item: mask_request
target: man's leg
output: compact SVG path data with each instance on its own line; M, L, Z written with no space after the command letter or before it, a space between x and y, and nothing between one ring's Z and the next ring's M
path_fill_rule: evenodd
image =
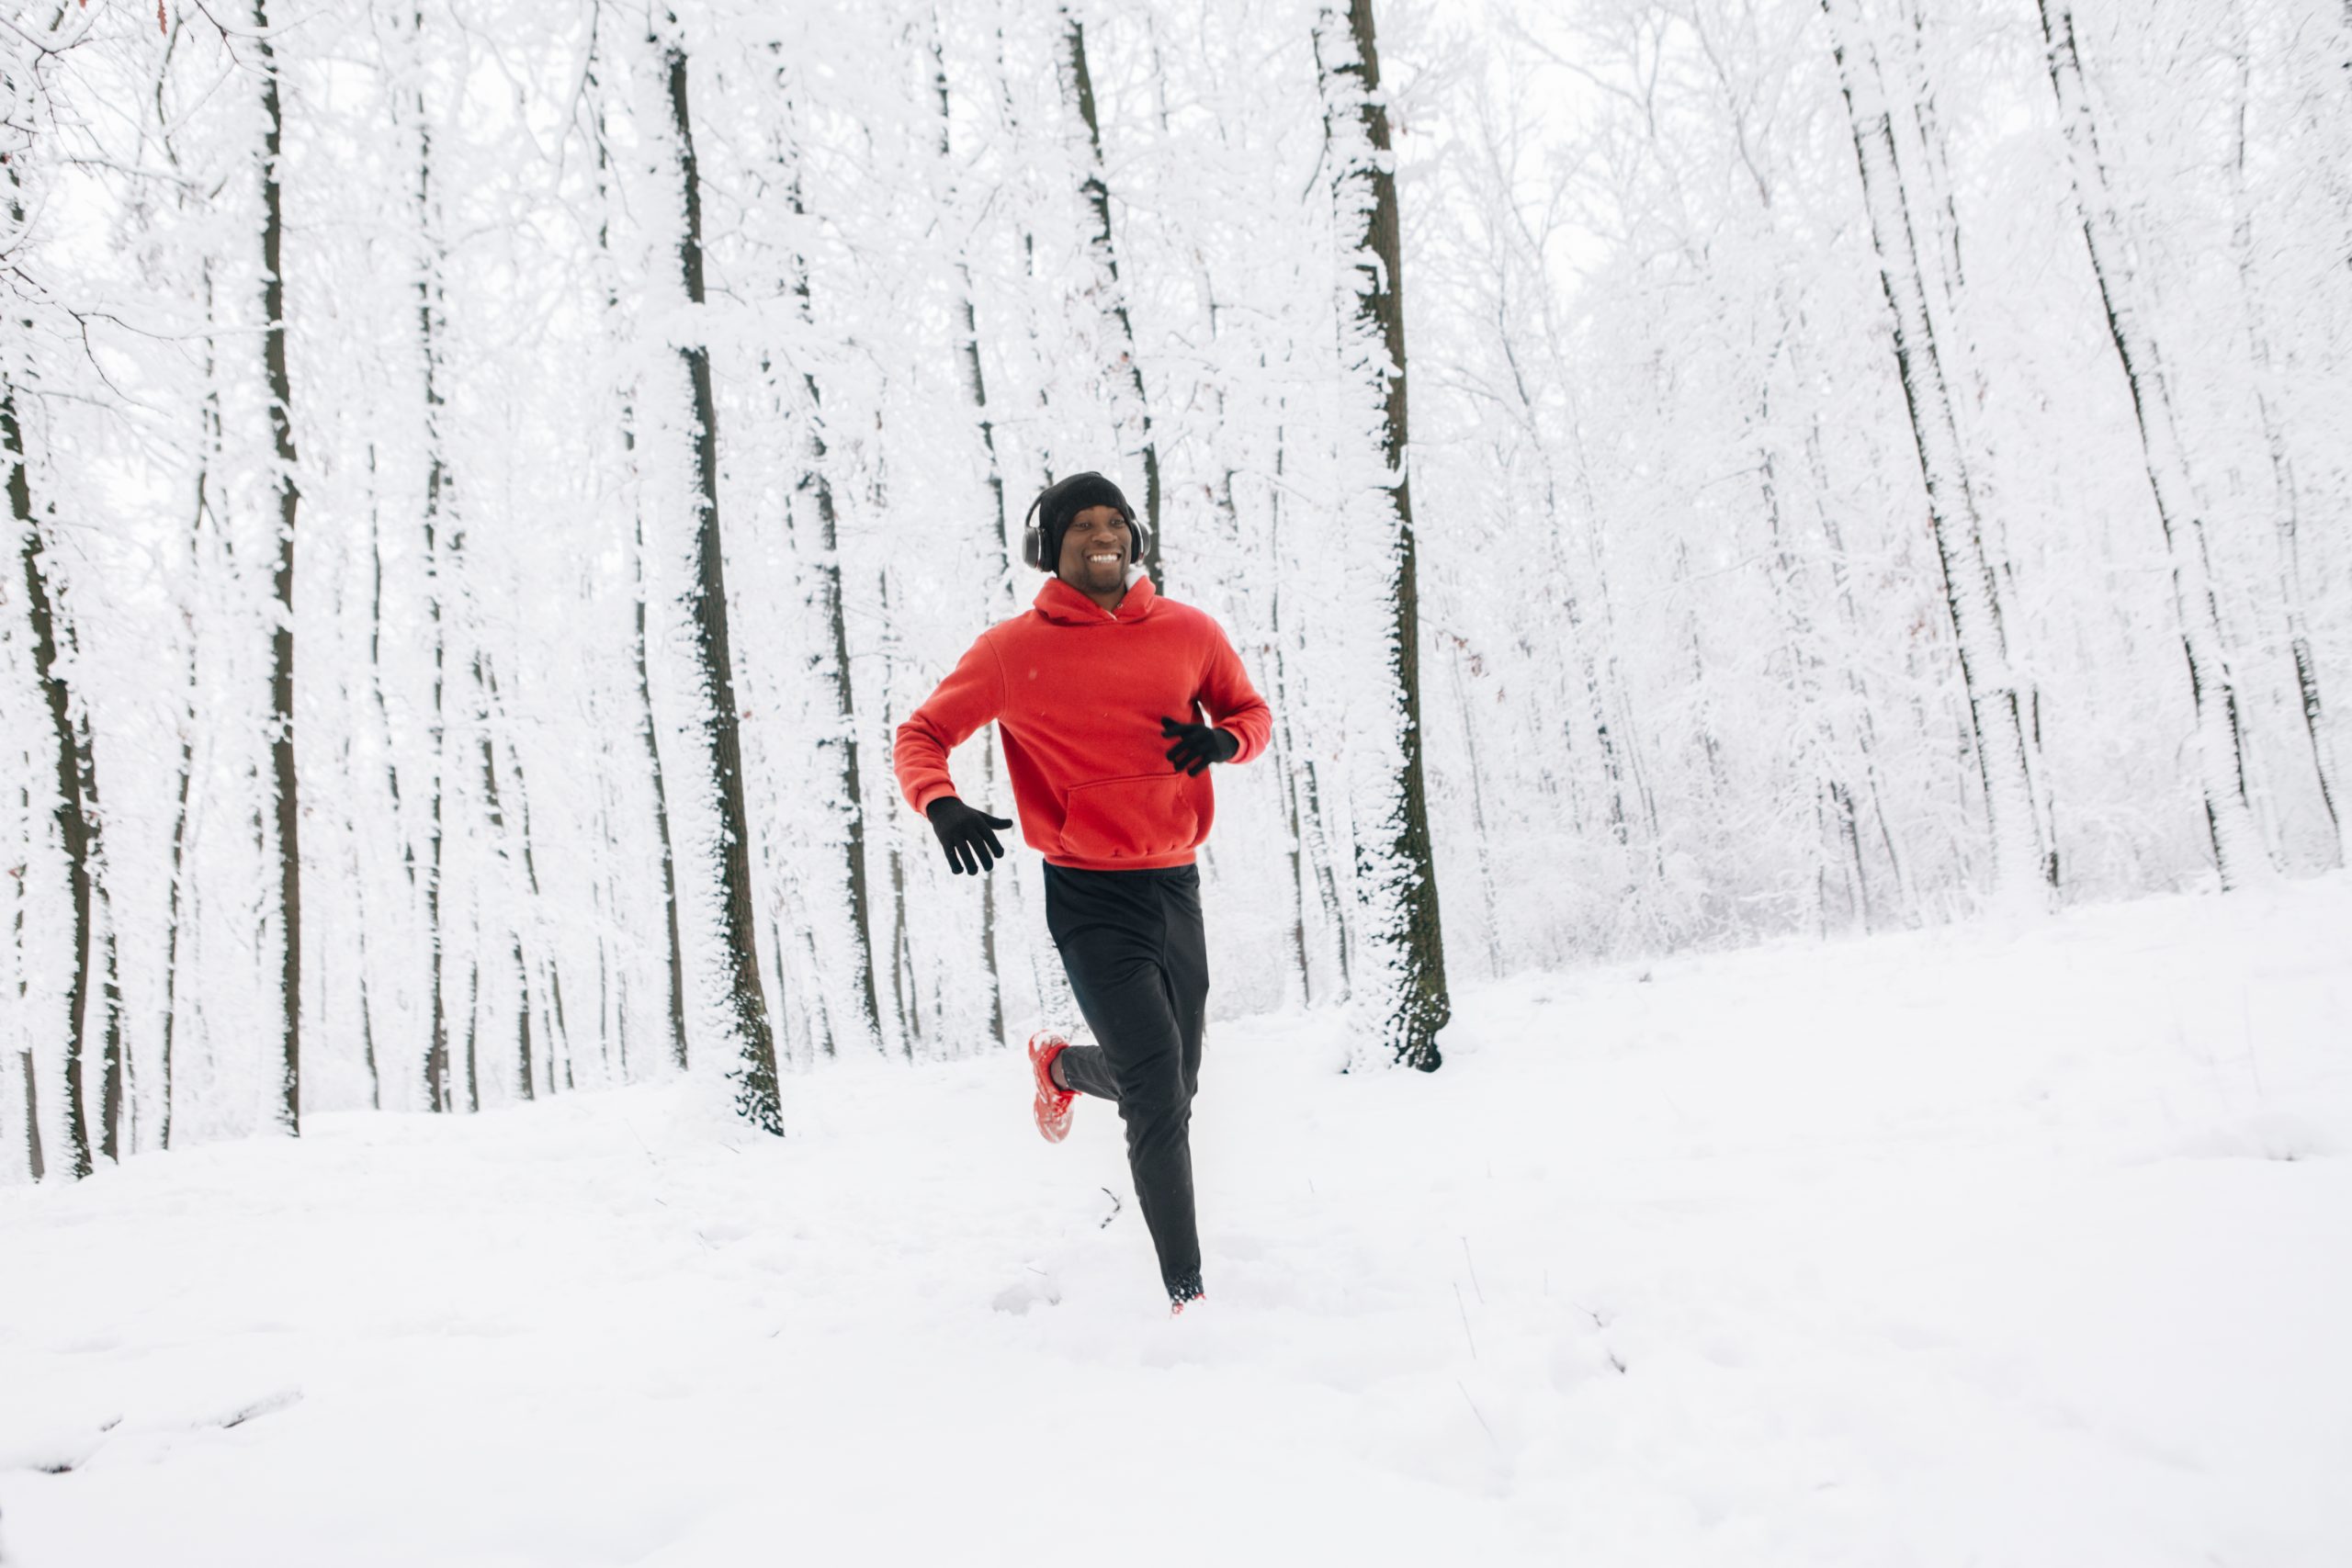
M1200 1266L1188 1139L1192 1076L1187 1066L1187 1040L1164 968L1168 905L1160 878L1150 873L1082 873L1047 865L1048 919L1078 1004L1100 1044L1067 1048L1056 1060L1069 1089L1118 1102L1136 1190L1171 1299L1198 1294ZM1191 1037L1193 1070L1197 1067L1197 1028Z
M1210 981L1197 868L1188 867L1164 880L1162 887L1167 919L1162 948L1162 964L1180 1034L1186 1104L1197 1092L1204 1029L1205 1008Z

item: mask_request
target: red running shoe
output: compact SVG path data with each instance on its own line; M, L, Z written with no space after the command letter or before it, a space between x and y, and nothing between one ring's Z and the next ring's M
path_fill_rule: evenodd
M1069 1044L1062 1036L1048 1031L1042 1031L1031 1036L1027 1047L1035 1080L1034 1116L1039 1133L1049 1144L1064 1141L1071 1125L1076 1091L1065 1089L1054 1083L1050 1070L1052 1062Z

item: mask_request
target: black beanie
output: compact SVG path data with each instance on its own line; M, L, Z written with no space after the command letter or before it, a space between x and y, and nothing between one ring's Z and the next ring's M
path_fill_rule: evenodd
M1117 485L1100 473L1091 470L1069 475L1046 487L1033 504L1041 535L1041 550L1037 565L1050 574L1057 570L1063 535L1075 514L1091 507L1106 505L1117 509L1132 526L1136 514Z

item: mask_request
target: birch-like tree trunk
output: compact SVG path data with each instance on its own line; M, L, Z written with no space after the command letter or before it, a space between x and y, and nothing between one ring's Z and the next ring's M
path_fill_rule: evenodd
M1931 265L1939 286L1954 281L1956 264L1944 246L1923 257L1919 235L1936 236L1939 220L1933 202L1915 200L1901 162L1876 50L1852 0L1823 0L1847 102L1864 197L1891 321L1896 363L1924 483L1984 796L1996 896L2049 903L2059 880L2058 858L2036 800L2033 747L2003 623L1998 582L1960 432L1946 366L1959 347L1939 340L1928 305Z
M1363 508L1364 536L1351 542L1351 552L1377 574L1384 626L1365 628L1386 646L1374 667L1382 728L1356 835L1358 893L1379 980L1368 998L1384 1050L1397 1062L1429 1072L1442 1065L1436 1036L1451 1018L1438 897L1428 824L1419 715L1417 555L1409 482L1408 412L1399 214L1385 102L1380 85L1373 0L1351 0L1345 20L1328 6L1319 17L1315 43L1343 270L1340 321L1341 373L1360 383L1381 404L1380 469Z
M1086 136L1084 144L1073 152L1080 173L1079 194L1093 226L1089 247L1097 276L1093 291L1105 353L1117 355L1115 363L1100 367L1121 426L1124 457L1139 458L1144 476L1147 534L1141 560L1156 587L1164 592L1161 487L1158 449L1118 261L1097 109L1081 23L1066 6L1060 11L1063 25L1062 85Z
M2197 763L2216 868L2225 890L2268 878L2273 870L2249 802L2242 716L2211 572L2200 492L2176 418L2164 355L2121 210L2112 189L2098 118L2084 80L2069 0L2038 0L2052 77L2088 253L2104 304L2109 333L2131 390L2146 471L2166 543L2174 595L2194 708Z
M729 636L718 496L718 423L708 351L696 319L676 349L690 390L688 498L694 515L693 629L688 643L695 686L709 708L701 725L719 829L713 873L715 925L724 981L720 1003L736 1058L729 1069L738 1113L759 1129L780 1136L784 1133L773 1034L756 954L756 931L740 734ZM662 67L683 224L673 250L684 299L697 314L705 300L700 191L688 95L688 61L671 16L669 39L652 38Z
M262 236L264 349L275 460L273 486L277 501L273 581L277 619L271 638L272 764L281 942L280 998L284 1025L277 1113L289 1135L300 1132L301 966L299 803L294 749L294 601L296 530L300 494L297 485L282 270L283 212L279 162L282 135L279 80L265 0L254 0L255 53L261 73L264 140L261 176L264 219Z

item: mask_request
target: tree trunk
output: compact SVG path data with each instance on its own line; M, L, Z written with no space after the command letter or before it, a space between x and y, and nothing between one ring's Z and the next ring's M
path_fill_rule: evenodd
M425 908L430 1026L424 1073L429 1109L440 1113L454 1111L445 875L447 823L449 803L447 712L448 611L456 566L458 531L451 520L454 483L447 464L437 333L444 307L435 223L431 132L422 85L422 6L412 11L407 67L413 77L407 91L394 97L414 118L416 178L411 217L418 245L415 288L426 470L422 525L428 634L433 671Z
M662 904L667 944L667 982L664 1000L671 1060L680 1071L687 1067L689 1054L684 1015L684 971L674 847L650 685L648 649L649 575L641 491L632 491L636 509L632 539L634 580L632 654L637 682L637 721L645 751L661 862ZM605 271L606 318L617 323L621 313L617 279L611 267L607 219L614 200L609 185L609 163L601 108L592 101L596 141L596 178L600 200L596 254ZM626 395L619 412L623 450L632 469L639 460L635 407ZM628 1080L625 970L616 1015L623 1082ZM596 84L593 60L587 80Z
M262 73L265 133L262 168L264 353L276 462L274 483L278 507L273 581L277 618L272 636L272 758L281 935L280 1003L283 1013L283 1047L277 1112L288 1135L300 1134L301 966L299 807L294 746L294 584L298 501L281 265L283 225L279 161L282 129L278 76L265 0L254 0L254 45Z
M1146 539L1140 560L1156 585L1164 593L1161 485L1157 446L1117 259L1097 112L1081 23L1064 6L1063 87L1085 130L1086 144L1077 154L1080 171L1080 196L1093 223L1091 250L1098 276L1094 291L1103 333L1112 340L1102 345L1106 356L1117 355L1113 372L1124 371L1125 398L1118 411L1125 456L1140 457L1145 483Z
M18 1052L23 1078L27 1122L27 1153L29 1175L36 1183L44 1180L46 1174L46 1165L39 1123L37 1085L32 1055L28 1050Z
M647 598L650 591L644 561L645 547L642 515L636 522L637 577L634 613L634 660L655 819L661 849L662 897L667 939L667 967L666 1009L673 1062L682 1071L689 1062L684 1014L684 975L675 863L665 784L657 739L657 726L652 705L647 651ZM627 438L633 447L633 432Z
M893 903L892 955L891 961L894 1006L899 1017L902 1055L910 1061L914 1055L914 1045L920 1035L919 993L913 985L911 970L912 959L909 941L905 888L905 870L901 849L894 840L888 855Z
M352 761L358 716L352 714L344 742L344 783L352 803L344 815L356 894L357 995L365 1066L369 1076L371 1109L382 1110L382 1080L374 1024L375 991L370 979L369 934L376 919L369 890L368 835L362 825L361 807L373 802L371 787L361 780ZM381 678L382 571L379 521L372 483L375 471L375 448L371 442L368 452L371 488L368 518L370 579L367 705L384 749L385 775L390 786L390 822L406 852L391 728ZM413 894L414 863L402 853Z
M1500 921L1491 864L1492 847L1485 802L1485 787L1476 735L1476 716L1463 667L1466 656L1475 660L1464 639L1453 636L1447 660L1453 687L1455 706L1463 726L1464 771L1467 776L1473 824L1472 852L1475 859L1487 937L1490 977L1500 977L1505 972Z
M13 385L0 385L0 446L6 454L11 519L19 545L36 679L46 700L54 750L56 793L52 814L67 864L73 967L66 986L65 1100L69 1174L76 1179L91 1175L93 1166L85 1115L83 1076L85 1032L96 964L90 823L82 794L69 688L59 665L56 621L43 563L43 541L31 504L26 448ZM28 1057L28 1096L31 1095Z
M493 731L500 710L494 676L478 644L470 664L477 698L477 739L482 792L488 824L505 883L512 884L517 859L528 857L526 846L521 858L513 852L516 836L506 816L503 795L499 783ZM536 1098L528 1021L532 1004L529 965L525 953L524 934L525 916L514 909L517 900L510 886L501 887L514 987L512 1002L518 1024L518 1088L525 1100ZM536 868L529 871L531 904L536 905Z
M468 968L467 1004L464 1059L469 1113L478 1113L481 1109L478 1055L478 1040L480 1026L480 968L478 960L469 959Z
M186 860L191 784L195 771L196 740L201 722L197 604L202 569L204 529L212 516L209 476L220 457L223 434L214 338L207 331L203 366L204 394L199 413L199 461L196 476L186 565L187 599L181 611L189 639L180 730L167 908L164 1008L161 1025L158 1145L170 1148L175 1109L175 1055L177 1036L178 983L187 903ZM213 288L209 262L203 268L202 292L208 330L213 324Z
M959 354L965 387L986 459L986 480L990 499L989 527L977 553L989 570L985 612L991 622L1012 613L1014 598L1008 537L1005 487L984 374L978 328L974 281L967 255L959 248L955 260L958 282ZM989 983L990 1043L1002 1043L1006 1033L999 938L1001 920L996 877L982 878L982 948ZM1094 136L1095 116L1079 25L1065 13L1069 56L1079 89L1081 112L1094 145L1099 175L1099 137ZM1156 453L1150 444L1148 411L1144 415L1148 533L1146 564L1157 581L1159 574L1158 547L1159 485ZM933 39L935 89L942 118L938 151L944 166L953 169L951 106L942 45L935 30ZM1102 213L1101 257L1115 283L1116 270L1110 248L1106 205ZM993 793L993 750L983 753L983 796ZM1131 375L1138 407L1143 406L1139 373ZM1123 329L1126 322L1123 304L1116 313Z
M519 938L511 949L517 1001L516 1015L518 1061L517 1083L522 1098L526 1100L536 1100L537 1092L529 999L529 976Z
M887 861L891 906L890 957L891 991L899 1049L903 1058L912 1061L920 1031L919 993L912 981L907 907L906 872L900 834L894 826L887 835ZM897 698L899 666L895 640L886 636L880 649L881 669L878 688L886 713ZM887 564L876 574L876 602L883 625L893 625L889 570Z
M991 874L981 877L982 919L981 923L982 955L988 987L989 1041L991 1048L1004 1043L1006 1035L1002 975L1000 962L998 903L996 892L1000 878ZM1000 798L995 793L994 748L986 748L981 753L981 796L992 803Z
M2004 629L1997 582L1961 438L1944 360L1956 346L1939 343L1928 307L1929 280L1916 236L1937 231L1933 203L1916 203L1903 174L1878 59L1849 0L1823 0L1848 104L1865 201L1892 322L1896 362L1919 460L1983 785L1997 895L2048 905L2058 882L2058 859L2036 800L2034 759ZM1938 264L1948 272L1958 265L1955 254Z
M563 1064L566 1089L571 1087L571 1044L561 987L560 956L546 940L540 919L545 900L537 870L536 842L526 768L514 737L514 727L497 683L494 666L485 664L489 694L497 728L508 733L504 757L517 815L514 839L525 874L527 904L514 933L516 961L522 962L525 927L529 929L533 952L528 972L518 987L527 1005L532 994L529 974L539 976L539 992L546 1007L541 1037L542 1055L547 1065L548 1091L553 1092L559 1057Z
M2243 4L2233 4L2230 12L2238 63L2234 120L2234 155L2231 166L2232 196L2236 209L2232 239L2233 257L2239 278L2255 373L2254 393L2275 486L2274 524L2278 554L2281 600L2300 709L2304 722L2317 787L2332 836L2332 864L2345 864L2345 829L2339 807L2336 763L2324 721L2324 706L2310 628L2301 551L2301 495L2280 410L2290 396L2282 386L2256 280L2252 208L2245 179L2251 51Z
M161 1020L158 1146L169 1150L174 1110L174 1059L177 1015L177 980L181 950L188 800L193 772L195 712L192 705L183 716L168 881L163 1015ZM192 660L190 689L194 688Z
M1885 805L1871 683L1865 680L1855 660L1844 660L1846 682L1858 711L1857 738L1872 817L1901 909L1907 918L1917 909L1917 896L1909 879L1906 857L1898 852ZM1804 449L1812 487L1815 520L1826 546L1841 623L1846 633L1854 633L1861 622L1854 602L1852 579L1840 523L1826 502L1832 487L1821 442L1821 416L1816 407L1808 424ZM2034 733L2039 743L2038 722Z
M2268 878L2273 870L2247 797L2243 726L2213 586L2201 513L2202 501L2179 433L2144 286L2133 266L2124 216L2109 186L2098 122L2084 83L2069 0L2039 0L2050 74L2057 99L2089 257L2141 432L2145 468L2165 540L2195 716L2198 761L2208 828L2222 886L2227 890Z
M85 1067L90 1055L88 1031L95 1026L100 1071L98 1154L119 1164L125 1148L122 1134L125 1078L116 926L111 903L110 875L106 850L106 818L96 768L94 745L86 703L74 716L74 761L86 832L85 853L94 904L95 933L95 974L85 978L96 982L101 1014L94 1026L86 1024L81 1059ZM69 620L62 634L74 664L79 662L78 640Z
M1442 1064L1436 1037L1450 1018L1438 896L1428 827L1419 715L1416 538L1411 508L1399 216L1385 97L1381 92L1372 0L1351 0L1344 27L1332 8L1323 11L1315 36L1341 248L1356 276L1340 300L1343 368L1380 393L1383 407L1380 479L1374 502L1374 534L1360 547L1385 570L1382 639L1386 641L1383 725L1394 725L1393 756L1385 739L1377 763L1381 773L1357 837L1359 897L1368 902L1366 936L1379 950L1380 992L1374 1000L1384 1048L1397 1062L1430 1072Z
M872 1048L882 1046L877 984L872 945L865 836L866 818L857 721L848 646L835 500L828 469L829 447L823 434L821 393L813 372L804 370L800 380L805 400L804 459L800 488L811 493L819 525L816 573L819 605L831 637L820 678L831 688L837 728L820 742L838 757L837 790L844 815L842 871L849 902L847 919L858 986L859 1026ZM815 333L808 272L803 257L794 255L787 282L801 324ZM795 216L803 216L797 164L787 179L787 199Z
M1268 750L1283 796L1293 897L1290 928L1293 964L1299 980L1301 1004L1312 1008L1315 998L1311 959L1306 934L1310 875L1306 854L1305 825L1300 815L1299 761L1295 754L1288 651L1283 636L1279 488L1274 488L1269 510L1267 548L1278 570L1270 575L1269 637L1266 649L1267 672L1274 719ZM1284 430L1278 422L1275 431L1274 471L1278 479L1283 464Z
M704 728L720 829L714 867L715 919L725 976L721 1006L737 1055L730 1070L738 1112L761 1131L784 1134L773 1034L756 957L756 934L740 738L729 637L718 499L718 423L707 347L695 333L677 350L691 392L692 449L690 468L695 569L690 651L700 693L710 706ZM699 186L688 100L687 56L675 40L653 40L661 50L684 222L675 251L684 299L698 312L705 300Z
M1843 778L1843 747L1823 684L1826 663L1818 632L1805 606L1805 571L1798 554L1791 548L1781 502L1779 468L1771 434L1776 427L1770 404L1770 364L1747 434L1755 458L1760 504L1772 570L1769 574L1771 594L1778 610L1792 694L1806 721L1790 750L1804 773L1806 792L1815 804L1817 831L1815 848L1817 922L1824 937L1831 931L1826 892L1833 860L1839 869L1849 921L1868 930L1867 897L1851 807L1851 794Z
M1283 583L1279 570L1271 583L1269 612L1274 722L1288 818L1294 838L1294 879L1297 886L1297 914L1295 931L1304 1003L1313 1004L1312 960L1306 938L1308 880L1314 883L1340 979L1337 999L1344 1003L1351 993L1351 976L1348 931L1337 883L1312 760L1301 754L1298 686L1291 678L1290 650L1294 641L1285 631ZM1268 549L1273 560L1283 563L1285 428L1278 424L1269 506Z
M1610 829L1619 847L1629 845L1631 834L1625 773L1610 720L1609 702L1585 620L1579 591L1568 573L1563 551L1544 551L1544 571L1554 580L1549 588L1563 610L1567 639L1574 651L1588 722L1593 732L1608 790ZM1543 468L1544 521L1547 537L1559 538L1566 530L1551 449L1543 438L1535 399L1510 339L1509 323L1498 321L1497 339L1510 369L1519 424L1531 448L1538 455Z

